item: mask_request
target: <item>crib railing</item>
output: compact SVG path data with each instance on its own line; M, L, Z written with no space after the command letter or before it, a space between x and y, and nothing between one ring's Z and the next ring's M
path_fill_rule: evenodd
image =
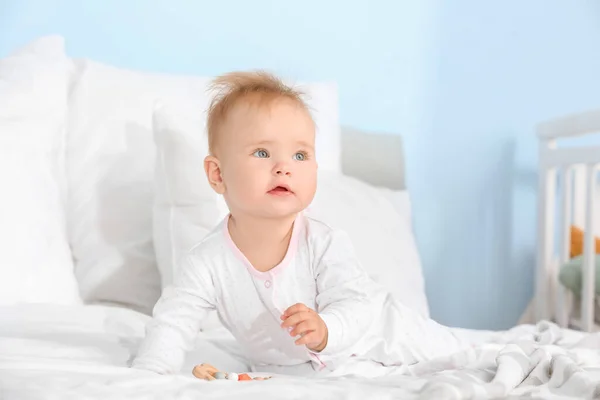
M540 123L537 128L539 143L538 237L535 306L536 320L548 319L555 320L560 326L567 327L571 323L570 316L574 304L572 295L559 283L559 267L570 259L570 224L584 225L584 246L582 280L580 328L585 331L594 331L595 290L594 241L594 205L597 167L600 163L600 146L557 147L558 140L596 133L600 133L600 109ZM557 232L559 238L557 247L555 241Z

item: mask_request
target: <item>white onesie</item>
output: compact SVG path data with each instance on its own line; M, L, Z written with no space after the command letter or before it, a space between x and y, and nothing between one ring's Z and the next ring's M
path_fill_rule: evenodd
M191 250L176 275L173 285L166 288L154 309L154 318L148 325L146 335L132 366L166 374L179 372L185 356L195 341L201 322L209 310L216 309L221 321L237 340L252 364L253 371L299 375L322 373L336 375L376 369L375 375L386 374L385 368L412 364L419 361L455 352L464 346L449 329L423 317L394 299L383 287L372 280L359 263L347 235L301 213L296 219L287 253L281 263L266 273L255 269L236 246L229 235L226 218L201 242ZM295 303L302 303L317 311L328 327L328 344L322 352L316 353L294 343L296 339L280 326L282 313ZM197 360L207 363L211 360Z

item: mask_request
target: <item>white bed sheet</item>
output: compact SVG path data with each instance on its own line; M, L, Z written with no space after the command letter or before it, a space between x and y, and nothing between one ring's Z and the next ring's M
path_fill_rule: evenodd
M198 399L291 399L308 398L331 399L379 399L396 398L409 399L428 398L433 392L424 389L437 390L431 383L468 382L470 386L477 379L484 381L495 375L483 367L473 369L456 368L450 371L439 372L440 364L425 367L418 376L397 376L378 379L310 379L277 376L270 381L242 382L205 382L193 378L190 372L193 365L199 362L210 362L225 370L244 371L246 367L232 336L225 331L216 331L201 334L195 351L190 354L180 376L162 376L127 368L128 363L144 334L144 326L150 317L127 309L104 306L76 306L28 305L22 306L0 307L0 399L7 400L52 399ZM457 333L478 343L506 341L510 338L534 333L534 326L523 326L509 332L491 332L456 329ZM457 396L451 398L469 398L470 387L456 388ZM600 382L600 363L589 369L590 376ZM569 331L570 341L574 342L581 339L581 334ZM593 362L599 358L596 342L591 344L595 349L590 357ZM534 387L530 393L541 393ZM519 393L529 393L525 387Z

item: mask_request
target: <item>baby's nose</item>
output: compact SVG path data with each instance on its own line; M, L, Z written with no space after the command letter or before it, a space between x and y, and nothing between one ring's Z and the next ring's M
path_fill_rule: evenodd
M278 163L275 167L275 169L274 170L276 175L284 176L288 176L291 175L290 169L288 165L284 163Z

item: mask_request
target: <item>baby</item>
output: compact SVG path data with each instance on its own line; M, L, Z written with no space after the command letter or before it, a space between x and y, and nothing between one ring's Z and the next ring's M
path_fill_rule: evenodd
M198 334L200 325L209 310L216 309L223 324L234 335L252 365L252 371L307 376L316 374L376 376L386 374L392 368L459 351L463 345L450 330L404 306L370 278L358 261L347 234L302 213L314 198L317 185L317 164L315 154L315 124L301 94L265 72L227 74L213 81L217 93L209 109L207 125L210 155L205 158L205 174L213 189L224 197L231 214L189 252L171 286L165 289L156 306L133 366L165 374L178 373Z

